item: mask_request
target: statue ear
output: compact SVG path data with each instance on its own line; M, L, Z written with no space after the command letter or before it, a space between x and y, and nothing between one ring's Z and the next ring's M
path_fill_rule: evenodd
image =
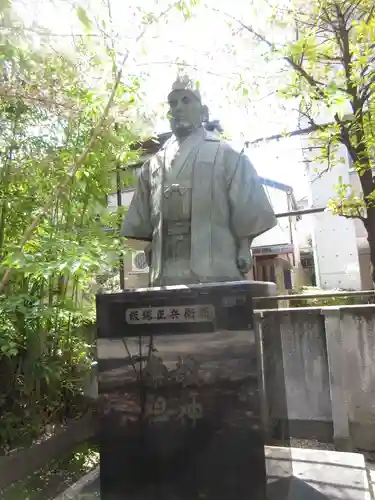
M202 121L203 123L207 123L209 120L209 111L207 106L206 105L202 105Z

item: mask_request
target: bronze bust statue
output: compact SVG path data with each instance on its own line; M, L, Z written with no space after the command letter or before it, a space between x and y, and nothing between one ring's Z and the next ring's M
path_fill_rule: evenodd
M235 150L216 133L208 131L201 124L207 120L207 108L202 105L200 91L185 77L175 82L168 97L170 122L173 135L158 152L142 166L138 177L136 190L120 233L131 240L139 240L151 243L150 282L151 286L159 286L241 280L249 270L252 264L250 247L253 239L276 225L275 215L254 168L246 155Z

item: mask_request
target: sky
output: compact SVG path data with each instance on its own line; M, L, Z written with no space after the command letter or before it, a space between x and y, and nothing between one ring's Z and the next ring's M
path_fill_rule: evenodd
M259 31L266 30L265 19L270 14L269 1L263 0L207 0L194 9L194 16L187 22L175 9L167 14L159 24L148 27L141 40L135 41L139 34L143 12L164 12L172 0L132 0L131 6L122 0L110 0L112 22L109 21L107 0L14 0L17 11L30 28L37 24L54 32L53 43L64 50L72 50L70 33L82 33L82 26L76 14L77 6L84 6L89 17L107 21L104 29L114 35L118 54L130 50L124 71L141 75L145 112L151 115L159 114L160 118L155 121L154 132L163 132L169 129L164 104L170 88L177 75L178 64L183 64L184 70L191 78L198 80L203 99L209 108L211 119L220 119L226 133L239 148L244 142L297 128L297 116L296 112L276 98L275 90L280 84L280 71L284 66L279 60L268 60L268 49L253 40L246 32L234 34L240 25L231 17L253 26ZM261 147L251 148L247 151L259 174L292 186L298 199L306 194L307 187L299 138L294 138L268 143L263 143ZM285 39L288 33L274 31L272 40Z

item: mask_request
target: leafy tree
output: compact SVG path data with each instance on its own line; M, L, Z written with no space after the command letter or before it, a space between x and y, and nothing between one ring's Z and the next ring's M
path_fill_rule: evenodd
M107 209L107 195L133 181L133 171L125 166L138 160L139 152L133 148L139 141L145 119L141 111L142 97L139 78L125 70L131 49L139 43L149 27L176 8L186 17L190 16L189 3L180 0L160 8L156 2L152 13L136 7L133 21L140 32L128 45L113 34L110 0L104 2L108 15L106 20L78 6L76 12L83 32L71 38L75 51L70 55L52 43L54 35L43 27L35 26L26 30L12 9L11 0L0 1L0 243L0 452L19 444L24 444L43 433L47 426L75 416L85 409L81 398L85 377L91 365L91 335L88 327L94 320L94 297L97 275L110 276L124 245L118 234L119 223L123 216L122 208L110 214ZM109 237L104 228L112 229Z
M282 58L288 71L287 85L278 92L282 98L296 100L300 114L308 123L308 130L313 133L314 140L320 147L319 160L331 169L338 160L337 151L340 143L346 147L360 180L362 193L354 193L350 185L339 185L336 199L331 201L330 206L334 214L361 219L367 231L372 267L372 278L375 283L375 182L373 177L375 137L374 99L375 83L375 7L373 0L315 0L308 4L297 0L289 8L279 6L274 9L268 23L267 34L262 33L246 22L236 21L260 43L265 45L274 56ZM282 43L275 41L269 33L279 34L283 32ZM330 118L322 121L322 115Z
M141 99L138 77L123 72L129 51L119 57L107 34L85 42L80 39L72 56L50 49L48 36L24 30L22 23L12 11L10 2L0 2L0 184L0 452L20 442L24 444L40 434L47 424L59 422L83 410L81 396L85 375L91 364L91 338L84 326L94 320L94 282L97 274L109 272L118 264L118 257L123 245L118 235L118 223L122 216L121 210L109 214L107 210L107 195L115 191L115 172L119 164L125 166L137 160L139 153L132 147L139 139L140 116L137 110ZM91 18L82 8L78 8L77 14L86 31L91 29ZM123 188L132 180L132 173L123 168L120 181ZM155 14L140 26L139 40L146 28L160 16ZM109 238L103 227L114 229Z

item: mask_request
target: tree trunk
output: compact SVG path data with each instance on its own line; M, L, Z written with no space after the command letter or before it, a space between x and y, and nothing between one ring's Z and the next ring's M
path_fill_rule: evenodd
M364 125L362 110L359 110L356 115L358 119L356 134L356 139L357 143L356 152L357 158L352 160L357 162L359 167L360 165L363 173L359 176L365 203L367 215L363 221L367 232L367 237L370 251L371 271L372 280L374 289L375 279L375 207L369 197L374 193L375 185L371 164L366 145L366 135Z
M375 207L371 207L367 209L367 217L365 223L365 227L367 231L367 237L369 245L371 266L372 268L371 272L373 284L375 283Z

